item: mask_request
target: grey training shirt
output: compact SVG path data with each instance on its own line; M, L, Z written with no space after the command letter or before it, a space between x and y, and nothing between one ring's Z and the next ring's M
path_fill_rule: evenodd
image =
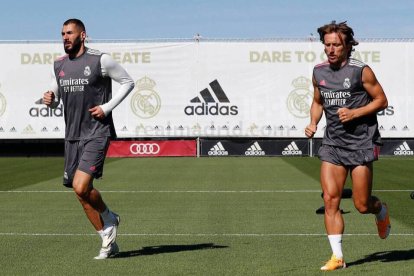
M337 114L337 110L342 107L353 109L364 106L372 101L370 96L363 87L362 78L362 71L367 65L357 60L350 58L344 66L337 70L331 68L328 62L314 66L313 75L319 89L323 102L323 107L327 124L322 144L336 146L352 150L365 149L373 148L375 144L381 143L380 138L376 114L373 114L359 118L346 123L341 123Z
M71 60L67 55L55 61L54 66L55 85L52 84L52 90L57 96L57 104L62 97L66 127L65 130L65 140L77 140L88 139L96 137L116 137L111 111L123 100L134 87L134 82L127 72L108 55L95 50L86 48L85 52L81 56ZM106 116L103 120L96 120L88 110L95 106L100 106L103 110ZM111 80L113 79L121 84L116 96L112 100L112 89Z

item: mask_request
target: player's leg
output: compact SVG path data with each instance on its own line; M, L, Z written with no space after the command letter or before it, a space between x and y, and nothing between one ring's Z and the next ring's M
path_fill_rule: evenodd
M118 221L117 215L110 211L109 210L103 200L99 191L92 186L93 178L91 175L80 170L77 170L74 179L73 184L73 188L81 204L84 209L86 215L97 231L105 229L113 225L114 224L118 224L117 219Z
M346 266L343 259L342 246L342 235L344 231L344 222L343 217L340 211L340 205L341 197L348 171L346 167L340 165L336 165L322 160L321 171L321 184L323 192L323 196L325 209L325 213L324 217L325 225L332 251L332 257L320 270L334 270L339 268L343 268Z
M88 218L94 226L96 230L102 229L102 223L99 217L99 213L89 202L89 196L93 195L92 188L92 183L93 179L92 175L79 170L78 169L84 150L84 143L80 141L65 141L65 155L64 174L63 185L68 188L72 188L75 192L83 207Z
M356 166L352 168L351 173L353 185L353 196L354 204L356 208L360 213L365 214L371 213L376 215L376 220L378 229L378 233L381 238L385 239L389 234L391 226L389 220L388 210L388 206L380 201L377 197L371 195L372 189L373 169L372 162L365 165Z
M114 213L110 212L103 200L101 195L97 189L93 187L92 183L94 178L101 178L103 174L103 170L105 158L109 143L109 137L99 137L90 140L82 141L82 149L79 164L75 176L79 185L74 186L75 191L80 199L87 203L81 203L88 207L88 204L99 213L103 221L103 229L118 223Z
M371 196L372 186L372 176L373 178L372 169L372 163L364 165L356 166L351 169L351 173L353 192L353 199L355 208L362 214L374 213L378 213L381 208L381 202L375 197Z
M109 143L109 139L105 137L97 138L83 142L83 148L79 164L74 178L73 185L74 190L84 208L86 214L91 222L102 238L102 247L99 255L95 259L104 259L109 257L119 251L117 244L116 245L117 230L119 223L119 216L108 209L99 192L92 184L94 178L100 178L103 173L103 167L106 153Z
M118 218L114 217L107 208L98 190L94 189L92 184L93 178L91 175L80 170L77 170L73 181L73 189L77 196L84 210L87 217L103 240L99 254L95 259L105 259L118 253L119 249L117 243L116 243L117 227L119 223ZM105 227L104 219L102 215L106 210L111 216L111 222Z
M92 184L93 180L93 176L80 170L77 170L74 177L73 182L73 189L84 210L87 217L91 223L97 231L102 230L104 225L100 215L106 208L106 206L102 199L99 192L95 189L94 189Z
M109 146L110 140L108 137L100 137L85 142L85 148L78 169L89 174L95 178L101 178L103 174L103 170L106 154ZM104 202L100 193L96 188L92 187L90 194L90 199L92 203L95 209L99 212L103 222L103 229L105 230L109 227L118 226L120 219L118 215L109 210L107 206Z
M344 224L342 215L340 211L340 205L341 197L348 171L346 167L338 165L333 164L328 162L322 161L321 170L321 184L323 193L323 197L325 208L325 224L326 230L328 234L342 234L344 229Z

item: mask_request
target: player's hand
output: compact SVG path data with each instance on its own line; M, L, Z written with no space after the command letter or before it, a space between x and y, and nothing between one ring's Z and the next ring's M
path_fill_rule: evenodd
M89 111L93 117L99 120L101 120L105 118L105 114L100 106L96 106L91 108L90 107Z
M52 91L48 91L43 94L43 103L48 106L52 104L53 103L55 98L55 95Z
M340 119L341 123L345 123L350 121L354 119L354 114L353 110L346 108L339 108L337 111L338 117L339 115L339 121Z
M317 130L317 125L313 124L309 124L305 129L305 134L307 137L308 138L312 138L316 132Z

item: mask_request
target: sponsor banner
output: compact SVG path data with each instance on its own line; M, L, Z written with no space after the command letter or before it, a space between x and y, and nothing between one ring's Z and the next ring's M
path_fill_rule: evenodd
M304 156L309 155L309 147L307 139L297 139L281 140L277 139L267 140L232 140L210 139L200 139L200 155L203 156Z
M144 157L167 156L196 156L197 149L196 140L167 140L165 141L111 141L107 154L107 157Z
M391 140L387 140L383 141L383 145L380 150L380 154L384 155L405 156L414 156L414 140L393 139Z
M136 83L135 88L113 112L116 130L119 138L185 137L276 138L305 138L304 129L309 122L309 111L313 96L312 79L313 67L326 59L322 43L315 41L202 41L163 42L146 42L88 43L88 47L108 53L127 70ZM63 106L53 110L43 105L41 99L43 94L50 86L53 61L64 53L62 43L0 43L0 60L7 65L0 68L0 139L21 139L64 138ZM413 137L414 98L411 91L414 86L414 67L414 41L367 42L361 41L352 56L371 66L387 94L389 106L378 114L379 128L383 138ZM319 138L323 136L325 122L323 117L315 137ZM113 81L113 95L120 86Z
M412 139L382 139L383 144L380 148L380 157L381 155L388 156L414 156L414 140ZM318 156L318 151L320 147L322 144L322 139L313 139L312 142L313 155Z

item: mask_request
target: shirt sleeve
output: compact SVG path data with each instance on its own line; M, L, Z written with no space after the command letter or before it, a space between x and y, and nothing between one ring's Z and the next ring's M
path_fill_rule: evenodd
M49 91L52 91L55 95L55 100L50 106L50 108L54 108L58 107L58 106L60 102L60 96L57 82L54 70L52 70L51 75L51 79L49 87Z
M102 74L105 78L107 76L120 84L120 86L117 92L110 101L100 106L105 114L106 116L110 112L123 101L134 88L134 81L122 66L115 62L111 56L107 54L103 54L101 57L101 66Z

